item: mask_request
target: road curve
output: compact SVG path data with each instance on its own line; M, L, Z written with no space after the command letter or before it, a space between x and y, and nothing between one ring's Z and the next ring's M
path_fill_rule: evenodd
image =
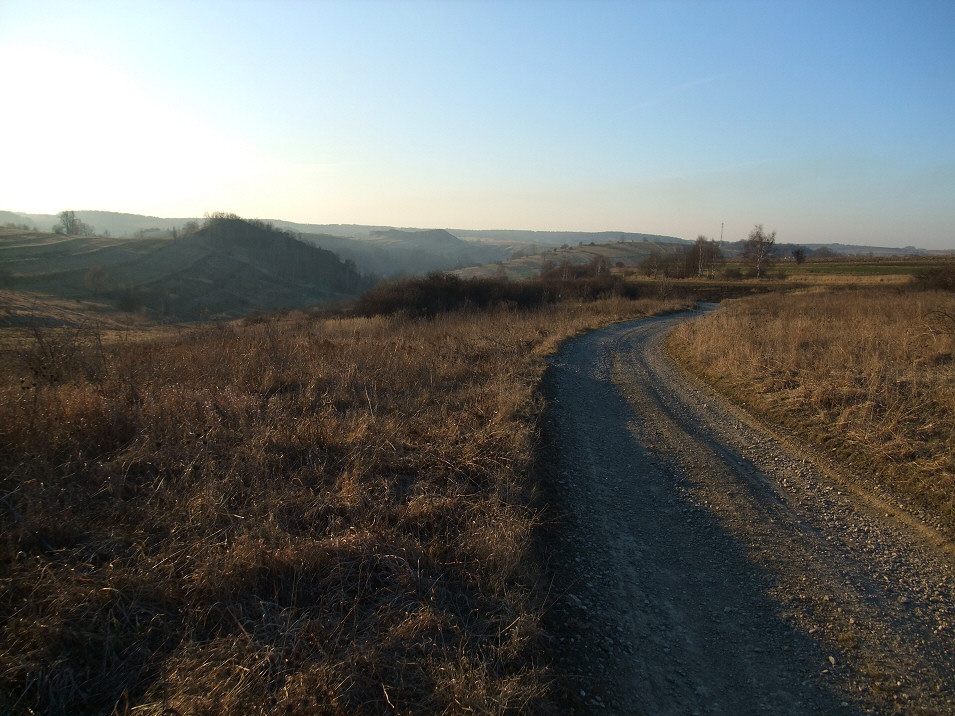
M544 624L555 637L555 668L563 711L605 711L640 714L763 714L955 713L955 562L951 545L927 530L915 528L886 506L842 486L835 467L803 448L781 439L673 365L664 354L663 337L673 326L694 316L687 313L612 326L570 341L552 360L544 385L549 404L542 463L548 466L550 498L558 513L549 551L553 562L553 599Z

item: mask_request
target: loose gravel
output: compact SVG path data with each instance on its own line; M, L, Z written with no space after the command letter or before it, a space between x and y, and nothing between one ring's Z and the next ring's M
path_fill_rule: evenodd
M694 316L686 313L612 326L571 341L554 357L544 385L550 403L543 463L548 466L550 499L559 514L548 549L553 563L554 598L546 623L553 635L562 710L570 712L605 711L640 714L828 714L955 713L955 551L949 541L896 506L855 490L846 469L746 414L676 367L665 355L662 339L673 326Z

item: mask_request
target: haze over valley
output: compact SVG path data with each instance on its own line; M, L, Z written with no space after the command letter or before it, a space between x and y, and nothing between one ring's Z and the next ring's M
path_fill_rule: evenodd
M283 221L263 222L220 213L201 219L160 218L100 211L73 211L55 215L32 215L0 210L0 275L3 287L23 294L17 301L7 298L7 323L27 321L25 306L32 300L61 299L85 301L162 320L239 317L252 312L336 305L352 300L380 280L450 271L462 278L532 279L561 264L581 266L600 260L613 267L642 267L649 277L656 272L655 265L676 261L694 242L674 237L618 232L555 232L422 229L351 225L309 225ZM810 254L821 249L833 255L911 256L935 254L911 247L904 248L777 245L773 252L786 259L796 249ZM724 241L719 248L720 259L737 257L744 251L744 241ZM62 216L70 216L72 235L67 235ZM13 302L21 307L11 315Z

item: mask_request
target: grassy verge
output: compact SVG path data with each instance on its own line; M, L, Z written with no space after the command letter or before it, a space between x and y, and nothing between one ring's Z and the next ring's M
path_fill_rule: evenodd
M537 645L543 596L537 567L528 552L536 517L529 471L540 401L536 391L548 355L566 337L593 326L676 308L676 303L614 299L517 311L455 312L424 320L396 316L344 319L297 315L210 327L152 341L114 342L50 331L44 339L4 353L0 366L0 709L3 713L286 714L527 710L548 705L548 675Z
M851 465L869 489L884 490L896 500L924 512L951 535L955 533L955 294L943 292L882 289L835 291L815 290L794 294L772 294L733 301L723 310L697 322L681 326L669 337L669 349L690 368L730 396L831 451Z

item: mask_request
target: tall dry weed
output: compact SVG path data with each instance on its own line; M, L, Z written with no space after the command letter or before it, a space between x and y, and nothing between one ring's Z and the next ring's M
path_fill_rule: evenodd
M529 709L547 702L547 674L537 649L542 593L528 548L535 522L529 473L540 401L535 391L547 356L563 338L597 324L666 309L664 303L616 300L536 310L453 313L426 320L292 316L210 327L150 342L91 344L70 359L80 365L91 349L100 352L102 371L64 370L55 379L34 379L31 349L5 357L0 392L0 528L0 711L7 713L374 713L401 710L498 712Z
M890 290L831 291L817 290L800 294L774 294L735 301L718 313L678 329L671 337L672 350L715 384L801 432L849 462L875 486L885 488L900 501L928 511L950 531L955 530L955 332L948 328L946 316L955 315L955 298L951 293Z

